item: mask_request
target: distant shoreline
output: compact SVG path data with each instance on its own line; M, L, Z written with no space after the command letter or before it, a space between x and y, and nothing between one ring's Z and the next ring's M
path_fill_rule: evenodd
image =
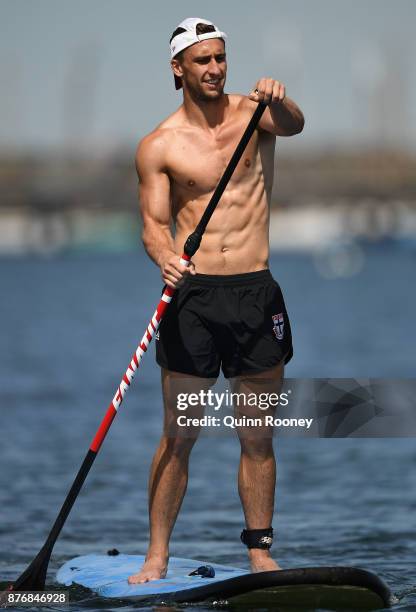
M303 205L272 209L270 217L270 245L272 250L307 251L314 252L340 243L360 241L377 241L387 239L407 240L416 241L416 202L399 200L379 201L369 198L355 199L351 202L345 198L339 198L330 205L315 200ZM38 212L31 209L7 208L0 208L0 255L42 254L83 251L118 252L137 250L140 241L140 221L138 212L83 209Z

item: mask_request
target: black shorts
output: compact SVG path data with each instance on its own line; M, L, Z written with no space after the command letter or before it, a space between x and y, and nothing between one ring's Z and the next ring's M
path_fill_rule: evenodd
M221 367L226 378L248 373L264 371L276 365L284 358L286 364L293 356L291 329L281 290L268 269L256 272L234 275L211 275L199 274L188 277L185 283L175 294L160 325L156 340L156 360L159 365L172 371L209 378L218 376Z

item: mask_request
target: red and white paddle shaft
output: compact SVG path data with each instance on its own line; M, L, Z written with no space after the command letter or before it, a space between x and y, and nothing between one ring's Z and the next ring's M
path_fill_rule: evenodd
M106 435L130 385L139 367L144 354L147 350L152 339L158 329L167 308L173 297L176 290L166 286L153 316L135 352L123 377L99 427L94 437L90 446L90 450L97 453ZM180 263L185 266L189 266L190 257L183 253L180 259Z

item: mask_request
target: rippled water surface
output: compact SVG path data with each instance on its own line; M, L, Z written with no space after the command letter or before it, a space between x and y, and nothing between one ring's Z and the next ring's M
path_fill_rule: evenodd
M161 286L157 270L138 255L84 255L50 259L1 259L2 290L0 327L1 358L0 381L2 413L0 492L0 581L14 580L38 551L71 484L105 410L157 303ZM274 553L282 566L355 565L374 571L386 581L399 599L395 610L416 610L415 538L416 534L416 445L414 439L300 439L277 439L278 479ZM356 276L329 281L321 278L311 258L298 255L274 255L271 262L272 271L283 288L294 331L295 356L287 369L288 376L381 377L414 377L416 291L410 279L414 278L416 254L398 248L367 248L363 268ZM149 465L161 428L161 401L159 375L151 350L129 393L55 547L47 581L51 587L57 567L73 556L116 548L125 553L145 553L147 538L146 484ZM171 554L247 567L245 552L238 538L244 521L235 487L239 448L236 438L201 438L192 454L189 489L172 538ZM71 610L114 607L75 591Z

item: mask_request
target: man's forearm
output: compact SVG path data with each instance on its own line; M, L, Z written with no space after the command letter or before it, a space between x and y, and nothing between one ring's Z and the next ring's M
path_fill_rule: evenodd
M302 112L294 101L287 97L281 102L270 104L270 110L271 116L278 129L279 134L288 136L296 134L302 131L304 124L304 117Z
M151 222L144 225L142 236L143 245L147 253L154 263L160 267L162 263L167 257L169 255L175 253L174 241L171 232L170 227L166 226L162 226L156 223Z

